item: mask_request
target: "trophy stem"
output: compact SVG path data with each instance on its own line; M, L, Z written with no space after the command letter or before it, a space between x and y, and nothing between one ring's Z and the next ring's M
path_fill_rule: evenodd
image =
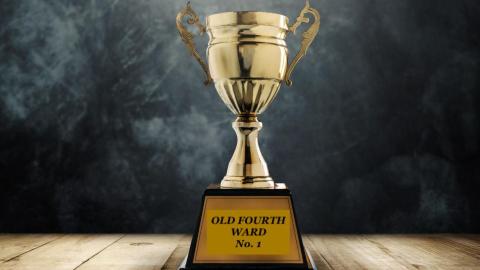
M267 165L260 151L258 140L258 132L262 127L262 123L258 121L256 116L240 116L231 124L237 135L237 143L236 148L228 166L227 174L221 182L221 188L274 188L274 182L270 176Z

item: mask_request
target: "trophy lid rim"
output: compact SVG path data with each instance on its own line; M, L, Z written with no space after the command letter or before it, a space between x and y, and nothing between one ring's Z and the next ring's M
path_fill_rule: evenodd
M227 12L223 12L212 14L206 17L206 22L207 28L212 28L220 26L243 25L265 25L277 27L283 29L288 30L288 25L289 19L287 16L277 13L272 12L256 11L229 11Z

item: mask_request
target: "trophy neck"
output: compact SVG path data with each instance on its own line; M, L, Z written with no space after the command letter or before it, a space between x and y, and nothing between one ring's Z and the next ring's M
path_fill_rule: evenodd
M237 115L235 122L243 122L248 123L255 122L259 122L256 114L246 114L242 115Z
M260 150L258 142L258 133L262 127L262 123L258 121L256 116L250 115L243 116L238 116L236 120L231 124L237 136L237 143L236 148L228 166L227 173L221 183L221 188L274 188L274 182L270 176L267 165Z

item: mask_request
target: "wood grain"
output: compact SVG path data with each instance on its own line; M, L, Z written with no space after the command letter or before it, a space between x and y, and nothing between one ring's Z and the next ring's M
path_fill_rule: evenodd
M476 255L468 253L461 245L449 240L448 237L432 235L428 236L420 235L399 236L372 236L368 239L377 244L382 246L392 254L404 260L417 269L480 269L480 259L478 258L479 250L476 251ZM461 242L462 236L455 236L454 239Z
M74 269L90 258L121 238L121 235L65 235L40 247L2 263L0 265L1 270L19 269L32 270L41 270L45 269L52 270L70 270Z
M367 236L357 235L337 235L333 236L308 236L314 242L315 250L323 256L332 269L480 269L480 261L478 257L480 253L477 240L460 236L416 235L371 235Z
M315 245L312 240L310 236L303 236L302 238L305 249L309 252L313 260L315 265L317 268L317 270L329 270L333 269L328 263L325 259L322 254L321 254L316 250Z
M99 254L81 265L81 266L76 269L82 270L105 269L103 270L115 269L119 270L124 269L133 269L137 270L148 269L156 269L160 270L166 261L177 246L179 241L182 236L180 235L128 235L118 241L107 248Z
M191 236L188 236L188 235L181 238L178 245L177 246L161 269L162 270L177 270L179 265L180 265L185 258L185 257L188 253L191 241Z
M139 270L146 269L171 270L176 269L187 253L191 237L186 235L29 235L0 235L0 270L9 269L63 269L67 270L116 269L132 269ZM480 269L480 235L445 235L308 235L303 237L304 243L312 255L319 270L346 269Z
M0 262L7 261L18 256L48 243L60 237L60 235L49 235L31 234L27 235L9 234L0 235Z
M311 236L309 237L314 244L315 250L320 253L332 269L415 269L406 263L396 259L389 255L387 251L382 249L361 236L350 235L348 236Z

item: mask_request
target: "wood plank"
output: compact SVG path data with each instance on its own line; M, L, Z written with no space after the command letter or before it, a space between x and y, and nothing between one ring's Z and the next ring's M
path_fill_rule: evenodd
M177 246L161 269L162 270L177 270L179 266L188 254L192 236L190 235L186 235L180 239L178 244Z
M31 270L41 270L45 269L52 270L70 270L74 269L85 261L120 239L122 235L65 235L40 247L22 255L0 263L0 270L20 269Z
M321 255L332 269L417 269L406 261L401 258L398 258L394 256L386 249L368 240L367 237L359 235L325 235L323 236L313 235L308 238L312 241L316 251Z
M63 269L67 270L78 269L82 270L97 269L154 269L171 270L176 269L188 252L191 236L187 235L130 235L123 237L119 235L0 235L0 270L13 269ZM480 235L457 235L448 234L444 235L310 235L303 237L305 246L310 250L319 270L344 269L480 269Z
M0 263L11 259L15 257L28 252L39 247L48 243L60 237L60 235L34 234L0 234Z
M328 263L322 255L317 251L313 242L311 238L312 236L313 235L302 236L304 246L306 250L310 253L317 269L318 270L331 270L333 269Z
M449 242L455 245L459 251L464 252L478 259L480 259L480 236L478 235L446 235L442 237L444 237L445 241Z
M480 269L480 259L466 251L461 247L454 245L445 236L433 235L390 235L378 236L369 236L370 241L389 250L390 253L397 257L402 259L418 269L423 269L427 268L432 269Z
M133 269L137 270L146 269L161 269L164 264L178 245L182 235L128 235L118 241L104 250L96 256L85 262L76 269L81 270L87 270L100 269L104 270L113 269L119 270L124 269Z

